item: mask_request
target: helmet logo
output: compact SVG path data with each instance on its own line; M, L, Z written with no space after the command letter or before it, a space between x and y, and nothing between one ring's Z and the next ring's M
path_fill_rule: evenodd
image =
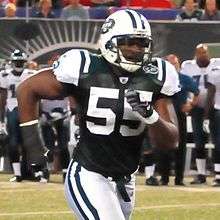
M108 31L114 27L115 23L116 22L112 19L110 19L106 21L105 22L103 25L101 29L101 33L104 34L108 32Z
M150 74L154 74L152 75L157 74L159 73L158 67L155 66L151 64L146 65L148 66L143 66L143 69L145 73Z
M60 63L57 59L56 61L54 61L53 65L53 69L59 68L58 67Z

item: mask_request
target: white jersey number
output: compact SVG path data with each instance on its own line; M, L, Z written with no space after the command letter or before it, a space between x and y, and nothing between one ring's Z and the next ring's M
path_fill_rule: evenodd
M87 114L87 118L93 118L93 120L87 122L87 127L91 133L103 135L107 135L111 134L114 130L116 126L116 114L113 109L113 105L118 101L119 97L119 89L93 87L92 87L91 86ZM123 118L119 126L119 130L122 136L136 136L143 132L145 127L144 123L141 123L133 113L131 107L124 98L123 114ZM140 94L140 98L148 102L152 100L153 92L142 91L138 91ZM104 104L100 105L100 100L105 100ZM129 124L133 124L133 126L129 126Z

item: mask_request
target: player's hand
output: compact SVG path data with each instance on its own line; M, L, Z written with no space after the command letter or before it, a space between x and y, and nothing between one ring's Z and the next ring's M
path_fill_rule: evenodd
M205 119L203 122L203 131L206 133L210 133L209 123L209 119Z
M157 112L153 109L153 107L150 103L146 102L141 102L140 97L138 92L134 90L128 90L126 94L125 95L126 98L128 103L129 103L132 108L132 109L136 114L136 115L139 119L147 124L152 124L156 122L159 118L159 116Z

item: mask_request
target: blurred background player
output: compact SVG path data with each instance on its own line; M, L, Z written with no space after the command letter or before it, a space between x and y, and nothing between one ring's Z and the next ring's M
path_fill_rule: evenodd
M21 149L22 141L19 124L19 120L16 93L16 89L18 85L30 75L29 72L25 70L25 66L27 61L27 55L23 52L19 50L15 50L11 55L11 65L7 67L7 69L2 70L0 76L0 86L1 104L0 109L1 107L1 126L3 130L7 128L8 135L9 137L9 141L7 149L9 159L12 165L14 176L9 180L12 182L18 182L22 181L22 178L26 178L29 174L27 168L25 164L25 152ZM21 171L21 156L22 154L23 168ZM6 124L5 121L5 115L6 117Z
M173 98L173 102L175 111L177 117L179 133L179 141L178 148L172 151L168 152L161 152L159 161L159 165L161 174L161 184L166 186L169 182L169 178L171 166L171 162L174 161L175 179L173 184L178 185L184 186L183 178L184 180L185 157L186 153L187 133L186 118L187 114L191 111L193 107L197 105L199 92L198 85L194 82L192 78L184 74L184 72L180 72L180 61L177 55L173 54L169 54L164 58L172 64L173 64L179 74L179 78L181 89L181 91L175 94Z
M65 179L66 173L70 159L68 147L70 132L70 127L69 122L70 124L69 103L68 98L61 100L53 100L41 99L41 117L40 121L42 136L45 145L50 151L50 158L52 153L51 163L53 160L58 161L54 165L55 170L59 170L59 162L62 169L63 175L63 180Z
M195 58L192 60L187 60L183 62L181 68L181 72L193 78L199 87L200 93L198 97L198 101L197 105L193 108L191 112L192 122L193 135L195 144L195 149L196 163L198 174L190 184L201 184L206 183L206 157L205 144L207 141L207 135L203 129L204 113L204 109L206 104L207 90L207 75L212 73L218 65L220 65L220 58L212 58L211 60L209 53L207 44L198 44L195 49ZM213 128L213 109L211 109L208 117L210 121L210 130L212 134Z
M1 119L2 127L6 126L4 119L7 118L7 130L9 137L9 143L7 151L8 153L9 159L12 165L14 176L9 181L15 181L20 182L22 179L21 171L20 156L20 148L19 148L22 143L19 126L19 121L17 109L17 102L15 90L19 83L24 80L27 75L22 74L25 67L25 63L27 62L27 58L26 54L16 49L11 55L11 67L1 71L0 79L1 103L1 112L2 114ZM6 112L5 110L6 107Z
M27 60L27 55L23 52L19 50L14 50L11 55L10 66L6 66L6 69L2 70L0 76L0 85L1 107L0 105L1 113L1 126L3 130L7 130L9 142L7 146L7 153L11 164L13 169L14 176L10 180L10 182L19 182L23 179L29 179L34 177L37 181L42 182L48 182L48 172L46 168L43 173L42 171L36 172L35 173L34 168L27 167L26 160L26 156L22 146L23 141L21 135L19 123L18 107L16 93L16 89L18 85L32 74L36 72L35 70L31 70L26 68ZM6 117L6 123L4 122Z
M207 95L206 105L204 117L205 119L203 123L204 130L209 133L208 119L209 113L214 107L214 114L213 127L214 127L212 135L213 135L213 141L215 148L214 147L213 157L214 167L215 177L213 181L213 186L218 187L220 186L220 67L216 67L208 76L207 85L208 90Z
M143 149L141 163L140 167L141 166L143 167L143 171L146 179L145 180L145 184L151 186L158 186L159 184L159 182L156 176L155 176L156 158L156 153L155 148L153 148L150 142L150 139L147 134L143 142Z

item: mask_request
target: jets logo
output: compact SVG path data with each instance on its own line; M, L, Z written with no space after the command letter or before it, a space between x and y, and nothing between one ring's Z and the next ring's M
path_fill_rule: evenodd
M106 21L103 25L101 29L101 33L104 34L108 32L108 31L114 27L115 23L116 22L112 19L110 19Z
M159 70L157 69L159 68L151 64L147 64L149 65L143 67L144 72L148 74L153 74L154 75L158 74Z
M129 78L127 77L119 77L119 79L122 84L126 84L128 82Z
M58 60L56 61L54 61L53 65L53 69L59 68L58 67L60 63Z

